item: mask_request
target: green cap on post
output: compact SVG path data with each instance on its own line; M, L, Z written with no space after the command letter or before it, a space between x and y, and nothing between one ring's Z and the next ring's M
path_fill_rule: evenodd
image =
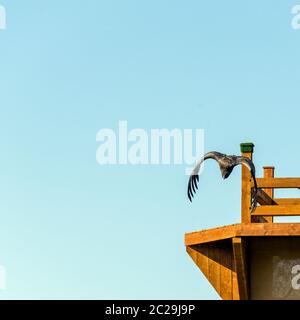
M241 153L246 153L248 152L253 153L254 149L254 144L252 143L241 143L240 145Z

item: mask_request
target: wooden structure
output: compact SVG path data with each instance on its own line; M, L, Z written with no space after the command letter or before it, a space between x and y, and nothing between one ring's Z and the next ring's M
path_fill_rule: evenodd
M300 223L273 223L273 217L280 216L291 216L300 215L300 198L274 198L274 189L281 188L300 188L300 178L274 178L274 167L264 167L264 178L257 178L258 189L258 206L254 212L250 213L251 197L251 191L253 184L249 171L243 165L242 170L241 219L241 223L212 229L188 233L185 236L185 243L187 252L223 300L232 300L265 299L300 299ZM245 143L241 145L241 154L252 159L254 145L250 143Z

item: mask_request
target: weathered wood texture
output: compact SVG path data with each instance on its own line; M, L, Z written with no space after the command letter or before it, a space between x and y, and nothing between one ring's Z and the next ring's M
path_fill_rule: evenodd
M222 299L227 300L239 299L239 292L237 291L234 292L235 288L238 288L237 279L236 273L234 267L234 262L232 249L229 241L218 244L208 245L187 246L187 252Z
M265 205L256 208L252 215L257 216L299 216L300 214L300 205Z
M235 224L227 226L215 228L188 233L185 234L185 245L187 246L200 244L212 242L220 240L229 239L235 237L258 236L258 237L275 236L300 236L300 223L251 223L247 224Z
M256 178L257 182L258 188L264 188L262 189L271 188L300 188L300 178Z
M286 230L274 230L273 234L269 233L264 236L256 236L258 232L253 232L251 236L235 237L224 240L216 241L209 243L187 246L186 250L195 263L223 300L270 299L300 299L300 294L299 290L291 288L290 277L290 267L300 262L300 254L299 247L300 241L299 226L297 226L298 234L289 236L278 236L278 234L286 234ZM295 225L289 224L292 230L291 234L295 234ZM281 277L275 278L279 271ZM265 225L272 226L272 223L265 223Z
M257 219L263 218L266 222L273 222L273 216L300 216L300 199L298 198L293 199L293 198L274 198L274 188L294 188L299 186L300 182L300 178L274 178L274 167L264 167L264 179L258 179L258 184L260 187L265 186L266 188L258 190L258 203L262 206L258 206L254 212L251 215Z
M276 204L281 205L300 205L300 198L275 198L274 201Z

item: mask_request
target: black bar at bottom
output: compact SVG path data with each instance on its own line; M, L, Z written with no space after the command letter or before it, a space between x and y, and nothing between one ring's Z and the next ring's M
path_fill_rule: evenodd
M80 319L123 319L127 320L134 319L208 319L216 317L229 317L235 319L241 319L251 317L255 320L265 311L270 317L272 312L277 315L298 314L300 307L299 301L214 301L192 300L90 300L48 300L38 300L18 301L9 300L5 301L0 301L0 309L3 315L7 312L10 317L18 314L23 316L28 315L32 316L37 315L41 320L46 315L48 319L59 319L63 314L69 317L73 316Z

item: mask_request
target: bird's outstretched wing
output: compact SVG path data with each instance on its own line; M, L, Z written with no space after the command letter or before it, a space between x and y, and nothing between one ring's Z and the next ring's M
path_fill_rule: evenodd
M257 191L258 191L255 173L255 167L253 163L249 158L241 156L237 156L236 159L236 165L240 164L246 166L249 170L251 174L254 183L254 187L251 196L251 211L252 213L255 209L257 205Z
M197 188L198 190L199 173L201 166L204 161L208 159L215 159L218 163L220 159L225 156L224 154L217 152L213 151L205 154L197 163L190 176L188 184L188 188L187 192L189 200L192 202L192 199L196 191Z

